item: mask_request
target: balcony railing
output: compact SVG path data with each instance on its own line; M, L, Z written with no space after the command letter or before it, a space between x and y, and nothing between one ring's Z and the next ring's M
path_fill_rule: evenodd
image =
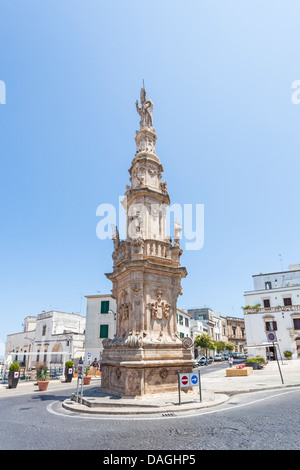
M266 307L258 308L244 308L244 314L253 313L269 313L282 312L282 311L286 312L291 311L300 311L300 305L290 305L288 306Z

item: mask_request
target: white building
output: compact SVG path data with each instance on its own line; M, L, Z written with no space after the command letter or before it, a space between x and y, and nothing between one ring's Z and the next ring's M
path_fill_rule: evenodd
M63 366L66 360L72 360L76 363L84 353L85 317L78 314L55 311L43 312L36 316L29 316L24 319L24 325L23 332L11 334L7 336L5 355L5 362L17 362L24 366L26 370L41 364L45 365L49 368L56 366Z
M190 324L191 315L181 309L177 308L177 330L180 338L182 338L187 337L185 336L191 337Z
M222 341L222 320L220 314L211 310L212 309L205 307L201 307L203 308L198 308L188 309L188 313L190 314L192 319L198 321L202 322L206 329L207 330L202 332L207 332L210 336L212 340L217 341Z
M281 356L283 357L285 351L290 351L294 359L300 356L300 264L289 266L289 271L273 273L253 275L254 287L254 291L247 291L244 293L245 301L244 316L248 351L249 355L264 355L271 354L271 358L276 358L276 352L272 343L268 344L267 335L267 331L275 331Z
M89 365L96 357L99 361L101 358L103 349L102 342L105 338L113 339L116 332L116 302L111 295L88 295L87 297L86 323L85 346L85 360Z

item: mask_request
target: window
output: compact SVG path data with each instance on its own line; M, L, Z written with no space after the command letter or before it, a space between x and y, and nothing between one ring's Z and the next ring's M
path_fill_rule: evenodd
M265 283L265 289L272 289L272 285L270 281L266 282Z
M189 327L189 322L187 318L185 318L185 327Z
M236 337L236 328L234 327L232 327L232 331L233 337Z
M263 302L264 308L270 308L270 299L263 299Z
M300 318L295 318L297 319L293 319L294 327L295 330L300 330Z
M100 309L101 314L105 314L109 312L109 301L101 301L101 311Z
M287 297L283 299L284 303L284 306L290 306L292 305L292 301L291 297Z
M269 322L265 322L266 331L276 331L277 329L277 322L275 321L271 321Z
M42 336L45 336L46 334L46 325L43 325L42 334Z
M109 325L100 325L100 338L108 338L108 333Z
M179 315L179 324L182 325L183 325L183 316L181 315Z
M184 338L184 333L180 333L180 338Z

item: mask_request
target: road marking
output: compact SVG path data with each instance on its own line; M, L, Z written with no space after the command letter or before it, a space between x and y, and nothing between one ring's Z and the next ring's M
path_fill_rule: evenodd
M108 415L99 415L95 416L90 414L87 414L65 410L65 412L58 412L53 410L52 406L57 403L62 403L59 401L54 401L48 404L46 408L48 412L58 416L63 417L81 419L124 420L122 421L131 420L137 420L178 419L190 418L193 417L219 413L235 410L238 408L240 408L253 405L257 403L288 394L298 392L300 391L300 387L295 390L291 390L269 396L252 401L248 403L242 404L236 404L233 408L232 406L225 408L216 410L216 409L207 411L197 410L191 410L190 412L178 411L180 413L175 416L162 416L161 414L156 416L138 415L140 416L129 415L127 416L117 415L112 416ZM266 393L266 390L262 391L256 392L250 392L253 393ZM241 397L244 394L240 394Z

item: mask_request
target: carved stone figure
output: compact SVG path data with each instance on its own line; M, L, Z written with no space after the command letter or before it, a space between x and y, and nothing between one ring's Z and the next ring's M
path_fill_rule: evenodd
M140 94L141 107L138 106L138 101L136 101L136 108L138 113L141 117L140 123L140 127L141 129L145 127L153 127L153 104L151 100L146 100L146 90L142 87Z

